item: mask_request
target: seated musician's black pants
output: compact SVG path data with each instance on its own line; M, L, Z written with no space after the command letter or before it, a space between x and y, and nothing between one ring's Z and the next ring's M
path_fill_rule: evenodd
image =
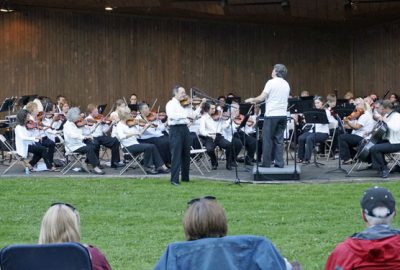
M340 156L343 161L346 161L354 157L357 152L354 148L354 147L358 146L363 139L363 138L357 135L351 134L343 134L339 136L340 152Z
M89 164L90 164L94 167L96 167L100 165L100 163L95 152L95 145L92 143L86 143L86 146L81 147L74 151L74 152L82 154L86 154L87 159Z
M371 147L370 150L372 161L373 168L378 170L380 171L388 169L385 163L385 154L390 153L399 152L400 150L400 144L391 144L390 142L386 141L382 141L382 142Z
M36 143L28 146L28 152L32 153L33 155L32 160L29 162L32 167L35 166L42 157L48 169L52 168L52 166L50 162L49 161L48 155L48 151L46 147L38 143Z
M100 136L94 138L93 143L95 146L95 151L98 159L99 159L99 155L100 145L102 145L110 149L111 149L111 166L120 162L120 155L119 148L120 144L117 138L115 138L107 136Z

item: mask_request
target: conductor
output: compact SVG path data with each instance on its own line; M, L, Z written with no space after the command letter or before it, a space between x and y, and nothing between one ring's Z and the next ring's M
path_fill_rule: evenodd
M284 162L283 158L284 148L284 132L286 128L287 120L287 113L288 99L290 91L290 87L285 78L287 74L287 68L282 64L276 64L273 69L271 75L272 79L268 80L261 94L254 98L249 98L244 101L247 103L256 103L265 102L265 115L263 127L263 158L262 167L271 167L273 161L275 167L284 168Z

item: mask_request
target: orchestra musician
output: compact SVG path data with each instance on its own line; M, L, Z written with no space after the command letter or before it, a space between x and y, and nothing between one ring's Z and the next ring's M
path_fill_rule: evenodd
M58 95L56 98L56 103L57 101L56 108L56 112L59 113L63 112L63 105L64 105L66 101L66 97L62 95Z
M111 150L111 168L116 168L124 166L120 162L120 156L119 147L120 145L118 139L106 135L112 127L112 122L110 119L106 119L102 116L99 117L98 108L95 104L88 104L87 108L87 112L88 116L86 118L88 124L87 124L83 130L83 134L87 136L92 136L93 138L92 142L95 147L95 152L98 159L99 157L100 146L103 145Z
M229 142L233 143L235 160L241 149L244 144L246 151L246 156L244 157L244 161L246 165L253 165L253 161L256 150L256 144L257 142L255 137L249 136L245 131L247 127L249 130L254 129L255 123L254 118L250 116L245 125L240 130L238 129L244 119L244 116L240 114L238 101L232 101L231 108L231 116L234 136L232 140L230 125L223 130L223 135Z
M352 134L342 134L339 136L340 152L340 156L343 161L343 164L351 164L353 158L357 152L354 147L358 146L363 139L368 139L373 128L375 124L372 115L371 110L362 98L357 98L354 102L356 109L359 113L354 116L359 116L354 118L348 117L343 119L344 124L346 129L352 129Z
M231 170L234 165L235 167L233 154L231 144L227 139L223 137L222 132L223 129L228 128L230 119L224 119L225 116L221 112L217 112L216 115L218 116L215 120L210 116L215 114L216 107L215 103L205 102L202 107L203 114L200 119L199 136L207 150L207 154L208 154L211 160L212 169L216 170L218 166L217 158L215 152L215 147L218 146L225 150L226 156L226 170Z
M85 123L81 117L79 108L73 106L68 112L66 118L68 119L64 125L64 133L66 152L72 151L76 153L86 154L87 159L89 164L93 166L93 173L101 175L105 173L99 168L100 162L96 154L95 145L91 142L94 138L90 135L83 135L83 128ZM88 168L84 165L83 169L88 172L89 172Z
M137 139L139 137L143 134L146 128L150 127L151 123L146 123L141 131L137 128L139 121L135 122L132 118L130 109L127 107L120 107L117 111L120 120L116 126L117 134L121 144L128 149L129 153L135 154L144 152L144 161L145 171L149 174L165 173L169 173L170 171L165 165L161 157L157 148L154 144L143 143L139 143ZM132 121L132 125L128 124Z
M38 163L38 161L42 158L45 163L48 170L51 171L59 171L50 163L49 158L50 153L46 147L40 144L41 137L32 135L29 129L35 128L36 123L31 120L30 114L27 110L23 109L17 113L16 121L15 134L16 153L24 159L28 157L28 153L32 153L33 155L32 159L28 162L24 161L26 167L32 172L34 166Z
M171 159L170 144L169 137L163 134L166 129L165 123L162 123L158 118L157 113L151 112L147 103L141 102L143 103L138 104L138 107L140 114L137 115L136 119L142 119L151 124L143 133L138 140L139 143L145 143L154 144L157 148L163 160L167 167L169 167L171 163ZM138 127L140 131L145 128Z
M385 154L389 153L400 152L400 113L394 111L393 103L389 100L383 100L380 106L380 109L383 115L378 120L386 123L388 130L382 141L375 145L370 148L372 163L373 168L378 170L382 178L387 178L389 174L388 168L385 162Z
M179 185L179 172L181 172L181 179L184 183L189 181L190 155L191 139L189 130L187 125L189 124L188 113L186 109L181 105L180 101L183 100L186 95L185 89L177 84L172 90L173 97L166 105L166 112L168 119L171 154L171 184L176 186Z
M45 131L51 128L44 126L43 122L44 114L43 110L39 111L38 107L37 102L28 102L26 108L30 115L30 120L37 124L35 128L32 128L28 130L31 136L35 137L39 137L42 139L37 143L47 148L47 152L48 152L47 156L48 160L52 168L54 164L53 160L56 146L54 141L50 139ZM53 106L50 102L45 106L47 110L47 108ZM45 107L42 105L41 103L41 107ZM53 171L59 171L54 169ZM39 114L40 112L40 116L38 116Z
M188 115L192 115L194 117L190 119L189 129L191 138L191 146L195 149L201 149L201 145L199 139L198 134L200 126L200 120L202 113L201 106L207 101L205 98L201 99L197 97L193 97L192 104L192 106L187 106L186 109L188 111Z
M287 115L288 99L290 91L290 87L285 78L287 74L287 68L281 64L276 64L273 69L271 74L272 78L266 84L262 93L258 96L254 98L249 98L244 102L249 103L256 103L265 101L266 108L263 129L263 160L262 167L270 167L273 161L275 167L283 168L284 164L283 154L284 152L284 133L287 123Z
M323 143L328 139L329 135L329 124L312 124L315 125L315 134L313 128L313 127L308 131L299 136L298 141L298 163L309 164L313 149L316 142ZM321 96L314 96L314 107L317 109L323 109L323 101ZM329 109L325 108L326 115L330 124L337 124L337 120L333 117Z

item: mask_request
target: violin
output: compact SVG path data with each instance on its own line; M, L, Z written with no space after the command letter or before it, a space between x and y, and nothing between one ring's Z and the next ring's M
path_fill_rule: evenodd
M151 112L144 118L149 122L151 122L156 120L157 118L157 113L153 112Z
M128 127L132 127L138 125L141 127L144 127L147 123L147 121L143 119L135 119L131 118L126 120L126 124Z
M79 128L80 128L84 127L87 123L87 121L83 118L81 118L77 120L73 123Z
M188 97L187 95L183 97L180 101L181 106L186 107L190 105L191 101L189 97L189 95Z
M65 115L60 113L56 114L54 114L53 121L64 121L65 119Z
M343 121L347 122L351 120L355 120L357 119L365 112L364 109L360 108L357 108L355 112L354 110L349 116L344 117Z
M96 121L101 123L104 124L110 125L112 122L113 121L109 118L111 117L106 117L101 114L97 114L93 119Z
M228 112L224 112L222 113L218 111L217 111L212 115L211 116L214 121L219 121L228 120L229 118Z
M26 128L29 130L34 129L38 129L42 130L46 128L47 128L41 121L37 122L36 122L32 120L28 120L26 124Z

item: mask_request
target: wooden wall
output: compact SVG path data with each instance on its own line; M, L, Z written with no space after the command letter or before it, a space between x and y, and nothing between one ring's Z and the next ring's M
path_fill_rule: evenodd
M353 35L354 44L353 61L354 87L358 93L363 93L376 92L382 96L388 90L400 94L400 33L400 20L394 23L381 25L359 31Z
M128 98L131 92L138 93L139 99L151 102L157 97L162 107L169 98L171 86L180 83L188 88L195 86L213 96L234 92L243 97L253 96L261 92L274 64L279 62L287 65L289 72L288 79L296 96L301 90L309 90L313 93L325 94L336 89L340 96L352 88L351 37L341 29L324 31L307 28L292 27L288 28L223 22L186 21L162 18L148 18L119 15L65 11L28 9L24 11L7 14L0 14L0 98L13 95L36 94L45 95L53 98L59 94L64 94L72 103L85 107L88 102L101 103L110 103L123 96ZM354 76L358 78L355 84L359 88L360 67L366 61L361 54L355 54ZM359 42L362 47L363 36L359 36L355 43ZM380 41L373 41L371 35L370 48Z

